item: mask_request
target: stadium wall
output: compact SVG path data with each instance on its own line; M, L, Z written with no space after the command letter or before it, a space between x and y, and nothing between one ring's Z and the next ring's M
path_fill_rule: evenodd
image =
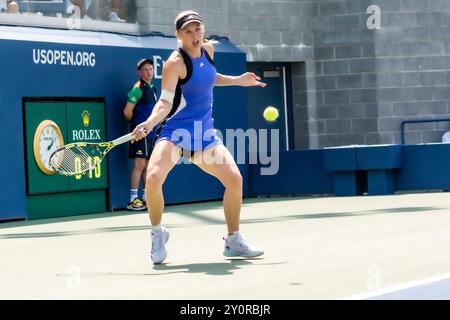
M67 101L89 99L105 101L106 139L110 140L129 132L128 125L123 116L123 109L128 91L137 80L136 62L145 56L155 60L155 85L160 92L162 66L163 62L177 46L176 38L154 36L140 37L83 31L54 30L35 28L0 26L0 51L2 55L0 62L0 81L1 85L0 98L0 126L5 132L0 138L3 150L0 154L4 184L0 193L0 220L28 218L27 197L28 197L25 142L25 135L23 105L27 99L48 101L57 99ZM219 182L204 173L196 174L197 168L193 165L181 164L170 174L164 187L167 203L174 203L218 199L222 199L223 187ZM129 175L131 168L126 144L113 150L107 159L108 165L108 178L107 209L124 208L129 200ZM216 129L237 128L246 129L247 122L246 114L241 112L245 107L246 98L244 89L239 87L215 88L215 100L214 113ZM216 65L219 72L236 75L245 71L245 55L227 40L218 38L216 45ZM244 178L244 194L248 195L247 165L241 165L240 169ZM64 211L63 204L60 211Z

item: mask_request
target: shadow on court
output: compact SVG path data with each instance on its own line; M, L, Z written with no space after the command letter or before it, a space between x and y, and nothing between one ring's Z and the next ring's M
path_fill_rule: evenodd
M229 260L228 262L212 263L197 263L177 265L166 264L154 265L153 269L157 271L171 271L168 273L197 273L209 275L231 275L235 271L239 269L244 266L248 266L253 264L252 262L246 259L237 259L233 260Z
M253 258L251 259L239 258L237 259L229 259L225 262L215 263L200 263L178 264L163 263L163 264L153 266L153 270L157 272L149 273L137 273L115 272L82 272L80 276L94 277L117 276L159 276L175 274L194 274L215 275L220 276L231 275L236 271L244 267L252 266L254 263L251 261L262 261L264 258ZM258 266L265 265L276 265L285 264L288 262L280 262L278 263L258 263ZM66 273L57 274L58 277L65 278L72 276L72 274Z
M213 263L197 263L177 265L167 264L154 265L153 269L157 271L171 271L168 273L199 273L209 275L231 275L235 271L245 267L253 265L253 261L263 261L265 258L234 258L232 259L227 259L227 262ZM258 263L258 266L265 265L279 265L288 263L286 262L280 262L278 263Z

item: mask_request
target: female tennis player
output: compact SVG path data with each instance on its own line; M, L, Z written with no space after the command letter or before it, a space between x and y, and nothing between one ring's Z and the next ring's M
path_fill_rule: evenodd
M154 148L149 163L146 181L146 195L149 215L151 223L151 237L152 241L151 258L154 264L162 263L167 255L165 245L169 238L169 231L161 225L164 202L162 187L167 175L171 171L182 155L187 156L190 161L209 174L217 178L225 187L223 203L228 232L228 236L224 237L225 247L223 254L227 257L254 257L262 255L263 251L249 245L239 231L242 196L242 177L232 156L214 131L212 114L213 94L213 86L267 86L253 73L245 73L239 76L228 76L217 73L214 64L214 45L204 38L205 30L203 22L198 13L190 10L181 12L175 19L176 34L179 44L179 49L173 52L163 66L161 96L148 119L136 127L133 133L136 141L144 137L143 128L149 133L159 123ZM201 128L202 134L194 134L194 128Z

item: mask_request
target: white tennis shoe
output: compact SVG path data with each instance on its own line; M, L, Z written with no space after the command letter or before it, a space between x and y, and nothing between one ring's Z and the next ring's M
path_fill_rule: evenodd
M223 255L227 257L244 257L248 258L260 256L260 255L264 254L264 251L258 248L252 247L250 246L238 231L231 235L226 238L224 238L225 242L225 246L224 250Z
M167 252L165 248L165 244L166 244L169 238L169 231L165 228L161 226L162 227L160 227L156 229L152 229L151 234L152 243L151 254L151 258L154 264L158 264L162 263L165 259L167 255Z

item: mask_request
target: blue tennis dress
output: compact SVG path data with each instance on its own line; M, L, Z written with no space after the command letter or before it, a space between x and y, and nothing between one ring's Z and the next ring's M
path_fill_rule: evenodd
M216 79L216 69L212 60L206 51L202 48L200 58L192 58L181 48L177 50L181 53L187 68L187 75L185 79L179 79L176 89L172 108L169 114L161 124L157 132L156 143L162 140L168 140L178 145L184 149L192 152L205 149L213 146L222 143L213 126L212 108L213 104L213 89Z

